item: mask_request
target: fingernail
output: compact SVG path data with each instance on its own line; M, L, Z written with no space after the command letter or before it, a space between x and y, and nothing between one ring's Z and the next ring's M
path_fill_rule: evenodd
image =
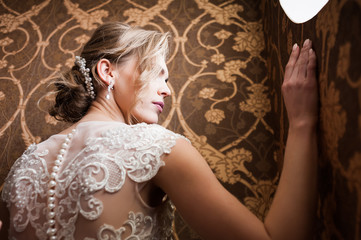
M296 42L295 45L294 43L292 50L293 48L293 51L297 49L298 46Z
M307 38L304 42L303 46L307 46L308 45L310 40L308 39Z
M309 54L312 54L313 53L313 49L311 47L309 50Z

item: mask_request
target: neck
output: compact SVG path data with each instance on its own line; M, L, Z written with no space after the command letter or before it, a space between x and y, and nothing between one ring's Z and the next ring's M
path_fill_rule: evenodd
M94 100L87 113L80 121L80 122L91 121L111 121L126 122L125 119L125 115L119 108L115 102L113 97L112 97L108 100L101 96L97 96L95 100Z

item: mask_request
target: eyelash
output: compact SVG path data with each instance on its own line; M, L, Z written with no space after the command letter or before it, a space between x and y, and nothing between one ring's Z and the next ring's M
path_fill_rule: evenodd
M165 79L165 83L168 83L168 79Z

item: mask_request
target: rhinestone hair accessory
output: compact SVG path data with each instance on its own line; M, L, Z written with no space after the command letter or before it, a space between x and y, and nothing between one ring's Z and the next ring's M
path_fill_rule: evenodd
M79 56L75 56L75 64L79 67L80 71L84 77L85 79L86 89L89 95L92 99L95 99L95 95L92 79L89 75L90 69L88 68L86 68L86 62L85 58Z

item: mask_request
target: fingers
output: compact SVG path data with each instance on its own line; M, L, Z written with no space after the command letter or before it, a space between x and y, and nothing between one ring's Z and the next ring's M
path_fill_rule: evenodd
M304 43L299 57L293 72L293 75L294 73L296 78L296 76L300 77L304 77L304 79L307 75L307 67L309 59L309 50L310 50L312 46L312 42L308 39L306 39Z
M311 49L309 49L309 58L307 66L307 76L306 76L307 78L314 77L316 74L316 56L315 52L314 52L311 47Z
M286 66L285 71L284 80L285 82L289 80L292 75L296 63L299 55L299 48L296 42L293 46L291 54L288 62Z
M294 46L288 62L286 66L284 78L284 83L291 82L302 82L306 80L315 76L316 58L315 52L312 49L312 43L310 39L306 39L303 45L301 51L296 43Z

